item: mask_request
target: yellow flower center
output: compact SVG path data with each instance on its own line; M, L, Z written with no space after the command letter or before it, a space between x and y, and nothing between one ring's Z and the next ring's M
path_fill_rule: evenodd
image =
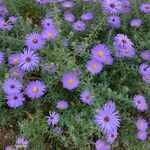
M101 57L105 54L101 51L99 51L98 54L99 57Z
M80 28L82 26L78 24L77 27Z
M69 84L73 84L74 82L74 80L72 79L70 79L68 80Z
M144 125L141 121L140 126L141 127L145 126Z
M16 57L13 61L14 63L18 63L18 59Z
M143 133L141 131L140 136L143 136Z
M48 38L52 38L53 35L50 33L47 34Z
M19 73L16 71L14 71L13 74L13 76L18 76Z
M23 148L22 144L19 144L18 147L19 150L22 150Z
M62 103L61 105L61 109L64 109L64 105Z
M95 63L93 66L92 64L92 69L95 70L97 69L97 65Z
M150 77L146 78L149 80L150 80Z
M100 149L101 148L101 144L98 144L98 148Z
M33 90L34 93L38 92L38 88L36 87L34 87Z
M128 54L129 52L128 48L127 50L126 48L125 53Z
M8 25L8 22L4 22L3 25L6 26Z

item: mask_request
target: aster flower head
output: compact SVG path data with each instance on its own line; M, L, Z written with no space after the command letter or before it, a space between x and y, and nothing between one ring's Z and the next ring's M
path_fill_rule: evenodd
M42 5L45 4L49 3L49 0L36 0L37 3Z
M2 64L4 60L4 55L1 51L0 53L0 64Z
M80 95L80 98L82 102L88 105L91 105L94 99L94 97L90 92L90 91L86 89L87 90L83 90Z
M54 21L52 19L48 18L44 18L42 21L42 25L43 29L45 29L54 28L55 24L54 26Z
M75 17L72 13L68 12L67 11L64 15L64 20L70 22L74 22L75 18Z
M136 125L137 129L141 131L146 131L148 127L148 123L147 120L141 118L137 120Z
M52 62L50 63L44 63L42 66L42 71L45 72L52 74L55 74L57 72L57 68L56 65Z
M135 54L135 49L133 47L129 47L127 48L123 47L118 50L116 50L121 52L119 52L122 58L126 58L124 57L128 58L132 58Z
M58 124L59 120L59 118L60 118L58 113L56 112L49 112L49 116L46 116L47 121L48 125L50 125L54 126Z
M123 9L122 8L122 12L126 14L130 12L131 7L130 0L121 0Z
M81 15L81 19L85 21L89 21L93 19L94 18L94 14L92 12L89 12L85 13Z
M4 92L8 95L15 94L19 94L22 89L22 85L20 81L14 78L12 78L5 80L5 81L3 85L3 88Z
M65 100L61 100L57 102L56 107L57 109L64 110L68 108L68 104Z
M106 109L104 105L104 107L98 111L97 112L94 117L94 122L99 126L100 130L104 133L114 133L120 125L120 119L118 111L113 111L110 109Z
M150 12L150 3L142 3L140 7L140 11L146 14L149 14Z
M20 54L13 54L9 56L8 60L9 64L14 65L18 65L20 61Z
M150 51L146 50L142 52L141 51L140 57L144 60L149 61L150 59Z
M11 23L7 21L5 21L5 19L1 17L0 18L0 28L1 30L5 30L10 31L12 28L13 27Z
M106 63L105 62L110 55L110 51L106 45L104 44L99 44L95 46L92 50L92 58L102 63Z
M98 139L95 144L95 149L98 150L105 150L106 149L106 145L105 142L100 139Z
M15 144L16 150L18 150L22 149L26 150L28 146L28 141L26 139L22 138L18 138L16 142L16 146Z
M78 87L80 81L79 80L75 74L71 72L64 74L62 78L62 83L64 88L70 90L72 90L76 88L77 87Z
M63 134L62 133L62 129L59 127L55 127L55 129L54 129L56 134L59 135Z
M70 1L65 1L67 2L63 2L62 5L63 8L70 8L74 7L74 3Z
M107 59L103 62L104 64L105 65L112 65L114 61L112 56L111 55L105 58Z
M25 92L28 97L32 99L37 99L44 95L46 91L46 88L45 83L44 85L41 81L35 80L37 81L30 81L27 86L26 89L26 91Z
M30 50L34 50L35 51L43 48L45 43L45 42L42 37L39 33L33 32L34 33L27 34L27 36L25 38L25 43L28 49Z
M103 70L103 66L101 62L98 61L93 59L93 60L88 61L86 67L88 72L89 72L94 75L94 74L98 74L99 73Z
M24 50L24 52L20 54L20 59L19 66L22 70L27 71L31 71L36 67L40 64L39 63L40 59L38 55L33 52L35 51L28 50Z
M120 28L121 24L121 20L119 16L116 16L112 15L114 16L109 16L107 19L107 21L109 25L110 26L114 28Z
M68 39L64 39L61 41L61 45L66 48L67 47L69 46L69 40Z
M57 32L56 28L51 28L43 30L42 35L43 39L44 39L48 41L55 40L53 39L57 38L58 34L58 30Z
M86 48L84 43L80 43L75 46L75 51L77 55L82 56L85 54Z
M138 108L136 109L142 112L147 110L148 108L147 103L144 96L142 95L135 95L133 98L133 103L135 108Z
M107 138L107 142L111 144L114 142L117 137L118 134L117 131L112 132L114 133L108 133L106 137Z
M150 69L147 69L145 74L142 76L142 80L146 83L150 84Z
M142 23L140 19L133 19L132 21L131 19L130 26L133 27L138 28L139 27L143 24Z
M14 16L10 16L8 19L8 23L9 22L14 25L15 24L17 23L18 17Z
M137 136L138 139L142 141L145 141L147 138L147 132L145 131L138 131Z
M3 16L7 15L8 14L8 10L5 6L1 5L3 6L0 6L0 15Z
M9 74L11 78L22 78L24 75L24 71L20 68L17 66L12 67L9 71Z
M107 14L118 14L122 12L123 7L122 6L122 2L119 0L103 0L102 3L102 7L103 11Z
M127 35L121 34L117 34L114 38L114 46L120 48L128 48L133 46L133 44L129 38L128 39Z
M78 32L82 32L85 31L86 27L86 24L82 21L79 20L77 21L72 24L72 28L76 31Z
M24 95L23 97L23 93L20 93L16 94L7 95L7 98L6 96L8 106L12 108L17 108L23 105L23 103L25 100Z
M147 75L147 72L150 72L150 66L146 63L144 63L139 66L139 71L140 75L145 76Z

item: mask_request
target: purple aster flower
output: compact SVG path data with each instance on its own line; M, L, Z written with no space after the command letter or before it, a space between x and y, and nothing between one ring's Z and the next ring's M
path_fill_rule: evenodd
M114 38L114 46L115 46L119 48L125 47L124 48L132 47L133 43L131 41L126 35L122 34L117 34Z
M9 56L8 60L9 64L14 65L15 65L19 64L20 60L20 54L13 54Z
M65 100L61 100L57 102L56 107L58 109L59 109L63 110L68 108L68 104Z
M96 141L95 145L95 149L98 150L106 150L106 146L105 142L100 139Z
M120 125L120 119L118 111L113 111L110 109L106 109L104 105L104 107L98 111L97 112L95 116L94 117L94 121L99 127L102 132L107 133L114 133Z
M4 60L4 55L1 51L0 53L0 64L2 64Z
M15 23L16 25L17 21L18 17L14 16L10 16L8 19L8 23L9 22L14 25Z
M39 33L33 32L34 33L27 34L27 36L25 38L25 43L28 49L30 50L34 50L35 51L43 48L45 43L45 42L42 38L42 37Z
M9 70L9 74L11 78L22 78L24 75L24 71L20 68L16 66L13 67Z
M13 146L9 145L8 144L5 148L5 150L14 150Z
M78 87L80 81L79 80L75 74L70 72L65 74L64 74L62 78L62 81L63 87L69 90L72 90L76 88L77 87Z
M140 7L140 11L147 14L150 13L150 3L142 3Z
M26 89L26 91L25 92L28 97L32 99L37 99L44 95L46 91L46 88L45 83L44 85L41 81L35 80L37 81L30 81L27 86Z
M82 13L81 18L82 20L89 21L93 19L94 18L94 14L92 12L88 12L83 14Z
M7 15L8 13L8 9L4 6L0 6L0 15L3 16Z
M82 102L88 105L91 105L93 101L94 97L90 92L89 90L83 90L80 95L80 98Z
M110 51L106 45L104 44L99 44L95 46L92 50L92 58L94 58L96 60L100 62L105 63L105 61L108 59L106 58L110 56Z
M106 60L103 62L105 65L112 65L113 64L113 60L112 56L108 56L107 58L106 56Z
M137 28L141 26L142 24L141 20L139 19L133 19L132 21L131 19L130 26L132 27L136 27Z
M108 14L117 14L122 12L123 7L122 6L122 2L119 0L103 0L102 3L102 7L104 12Z
M78 76L81 74L81 70L79 68L75 70L74 73L77 77Z
M146 131L148 127L148 123L147 120L141 118L137 120L136 125L137 129L141 131Z
M147 83L150 84L150 69L147 69L146 73L143 77L142 75L142 80Z
M150 71L150 66L148 64L144 63L140 65L139 68L139 73L144 76L146 76L148 71L149 73Z
M111 133L108 133L107 136L107 142L111 144L114 142L117 137L118 134L116 130L115 132Z
M22 88L22 85L20 81L14 78L13 79L12 78L5 80L5 81L3 85L3 88L4 92L8 95L21 93L20 92Z
M46 116L48 125L52 125L53 126L58 124L59 120L59 118L60 118L58 113L56 112L49 112L49 116Z
M80 32L85 31L86 28L86 24L82 21L79 20L75 22L72 24L72 27L75 31Z
M93 60L88 61L87 66L86 64L87 71L94 75L94 74L98 74L99 73L103 70L103 66L101 62L98 61L93 59Z
M54 28L48 28L50 29L43 30L42 35L43 38L48 41L54 40L58 35L58 31Z
M64 14L64 20L70 22L74 22L75 18L75 17L72 13L68 12Z
M16 142L16 146L15 144L16 150L18 150L22 149L26 150L28 146L28 141L26 139L22 138L18 138Z
M36 0L37 3L42 5L45 4L49 3L49 0Z
M37 54L34 53L34 51L26 50L24 50L24 52L20 54L20 59L19 66L20 66L22 70L27 71L32 71L33 69L39 65L40 58L39 58Z
M42 25L43 29L47 29L55 27L54 26L54 21L53 20L49 18L46 18L42 20Z
M144 141L147 139L147 132L145 131L138 131L137 136L139 140Z
M115 51L120 51L119 54L120 52L121 58L126 58L124 57L128 58L132 58L135 54L135 49L132 47L125 48L123 47ZM117 52L115 52L115 53L116 53Z
M0 28L1 30L5 30L10 31L12 28L13 27L11 23L7 21L5 21L5 19L1 17L0 18Z
M7 98L6 96L8 106L12 108L16 108L22 106L24 101L25 101L25 99L23 95L23 93L20 93L16 94L7 95Z
M107 19L108 24L112 27L115 28L120 28L121 24L121 20L119 16L109 16Z
M62 3L62 7L66 8L70 8L74 7L74 3L70 1L67 1Z
M123 9L122 8L122 12L126 14L130 12L130 6L131 8L130 0L121 0Z
M147 50L142 52L141 53L140 57L144 60L149 61L150 59L150 51Z
M135 95L133 98L133 103L135 108L138 108L136 109L142 112L147 110L148 108L146 101L144 96L140 95Z

